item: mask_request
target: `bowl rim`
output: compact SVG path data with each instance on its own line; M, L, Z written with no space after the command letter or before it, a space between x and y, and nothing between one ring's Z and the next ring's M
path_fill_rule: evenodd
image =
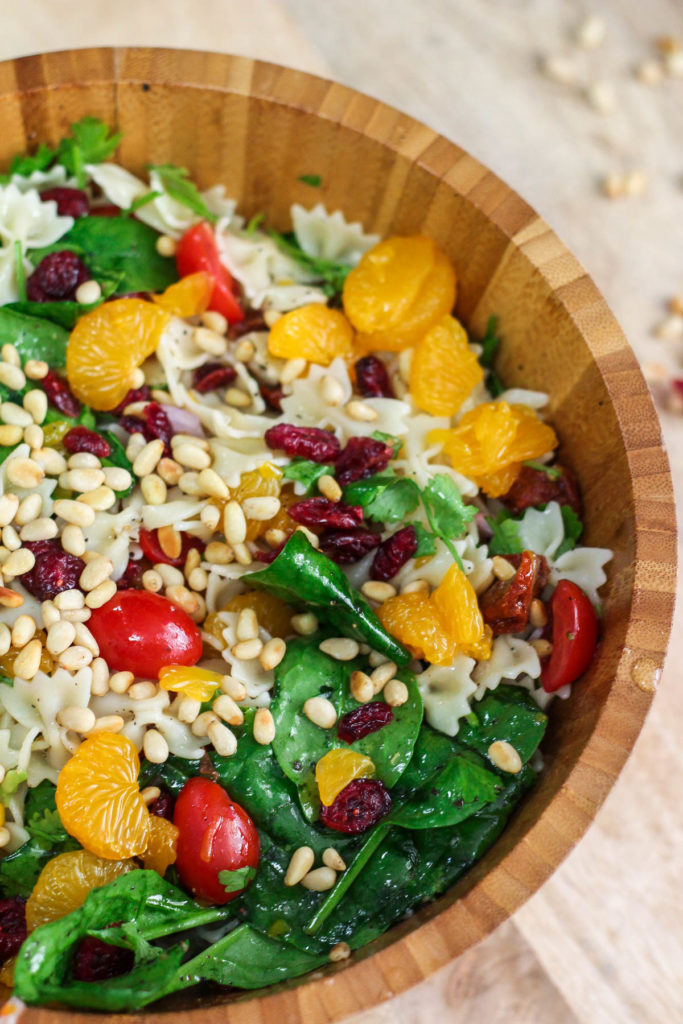
M57 1024L61 1021L161 1022L171 1020L175 1011L207 1024L242 1024L283 1015L289 1023L325 1024L373 1006L410 988L493 931L542 885L584 834L629 757L651 704L661 672L670 631L675 591L675 555L666 556L676 535L672 485L657 415L633 352L601 294L579 262L542 219L516 192L466 151L422 123L365 94L325 78L271 63L210 51L145 47L95 47L44 53L0 62L0 98L9 94L54 89L77 81L80 85L111 84L115 96L119 83L190 87L242 94L300 109L352 129L419 166L479 209L507 237L508 249L519 248L573 320L593 355L617 418L626 453L634 498L635 572L624 643L613 684L586 743L563 784L517 844L451 904L442 909L443 896L421 913L422 922L415 928L405 921L345 961L279 986L239 996L238 1000L148 1013L112 1016L33 1007L24 1011L21 1024ZM656 509L649 509L647 487L656 472ZM640 399L637 429L628 408L635 394ZM493 185L498 197L493 204L489 199ZM321 111L320 89L328 102ZM522 862L532 858L533 873ZM647 631L650 647L642 646Z

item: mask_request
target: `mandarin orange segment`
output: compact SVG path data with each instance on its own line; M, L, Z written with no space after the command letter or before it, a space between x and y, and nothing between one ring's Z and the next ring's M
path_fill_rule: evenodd
M346 315L356 330L365 334L389 330L399 325L413 307L423 283L434 266L437 252L436 247L430 239L421 236L403 237L396 236L379 243L365 253L358 264L347 276L343 290L343 304Z
M99 411L109 411L121 402L132 385L132 374L157 348L162 334L170 320L171 314L153 303L136 298L124 298L103 304L79 318L69 338L66 356L67 377L72 390L78 399Z
M457 411L476 385L483 379L483 371L476 357L469 347L467 335L461 324L453 317L443 316L429 330L417 344L411 364L410 377L410 392L418 407L435 416L451 416Z
M106 859L119 860L141 854L147 846L150 824L150 814L140 794L137 780L140 767L138 753L133 743L123 735L103 731L85 740L62 769L58 778L56 793L57 808L64 827L90 852Z
M476 593L467 577L457 564L453 564L446 573L440 584L433 592L430 598L438 613L449 635L456 644L459 652L484 661L490 657L491 649L490 629L487 634Z
M164 292L152 296L154 303L163 309L176 316L184 318L195 316L203 312L208 308L215 282L212 276L200 271L185 277L166 288Z
M497 497L505 493L513 483L523 461L540 457L557 446L558 441L553 429L541 421L533 410L523 405L511 405L505 402L491 402L481 404L464 415L457 427L447 430L435 429L428 434L428 441L441 443L454 468L473 480L491 497Z
M395 327L369 334L359 334L356 339L356 347L363 354L374 351L398 351L416 344L429 329L442 317L450 313L454 306L457 292L455 271L445 254L437 249L434 265L425 278L414 301L401 320Z
M385 628L397 639L406 645L417 658L425 658L433 664L440 665L450 664L456 652L456 643L447 631L434 604L425 593L408 593L398 595L389 599L377 609L377 614Z
M99 857L87 850L77 850L60 854L49 861L41 872L26 905L26 918L29 931L62 917L81 906L92 890L105 885L137 867L133 860L112 860Z
M259 623L271 636L286 637L292 634L291 620L294 610L282 600L263 590L250 590L234 597L226 604L224 611L238 612L246 608L252 609L256 614Z
M203 702L211 699L221 684L222 676L215 672L194 666L170 665L163 667L159 673L159 685L162 690L178 693L184 696Z
M155 871L163 878L168 867L175 863L177 856L177 846L179 830L173 823L164 818L152 814L150 824L150 833L147 847L141 856L144 867Z
M330 806L341 791L352 781L357 778L366 778L372 776L375 771L375 764L369 757L349 749L335 749L324 755L317 763L315 771L321 802L326 806Z
M339 311L328 307L320 303L312 303L287 312L277 320L269 332L268 347L271 355L284 359L299 358L322 365L327 366L337 357L346 357L352 352L353 330L345 316Z

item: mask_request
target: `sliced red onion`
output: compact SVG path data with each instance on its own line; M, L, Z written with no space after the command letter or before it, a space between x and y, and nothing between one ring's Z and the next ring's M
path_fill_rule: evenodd
M174 433L183 433L199 437L204 437L204 432L200 421L196 415L189 411L172 405L164 404L163 408L167 415Z

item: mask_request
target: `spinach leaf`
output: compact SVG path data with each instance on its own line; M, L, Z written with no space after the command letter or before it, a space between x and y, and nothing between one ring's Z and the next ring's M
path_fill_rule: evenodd
M116 291L120 277L102 277L97 280L102 290L102 297L95 302L88 304L81 304L75 301L66 300L50 302L37 302L25 300L21 300L7 304L4 309L51 322L69 331L74 327L78 319L86 313L96 308Z
M486 517L487 524L492 531L492 536L488 544L489 555L500 555L521 553L524 547L519 535L519 520L505 508L501 508L494 518L489 516Z
M187 169L171 164L149 165L148 170L157 174L164 190L170 197L204 219L215 223L219 219L209 209L197 188L190 178Z
M385 655L399 665L407 665L411 660L411 654L386 631L363 597L351 587L342 570L330 559L313 547L302 532L297 531L290 538L281 552L266 569L245 575L244 582L249 586L264 589L288 603L314 609L318 615L342 634L370 644L373 649Z
M51 368L60 369L66 365L66 348L69 336L67 331L58 325L48 320L19 312L5 306L0 308L0 345L8 343L14 344L23 364L30 359L44 360Z
M306 269L320 285L321 289L329 298L341 293L346 278L351 269L351 265L310 256L302 249L293 233L281 234L272 229L268 232L280 249Z
M58 854L79 848L79 844L64 829L55 805L55 786L46 779L37 787L28 791L25 807L25 822L30 838L23 845L0 861L0 892L5 896L29 896L42 869L48 861Z
M157 764L142 760L139 778L140 789L153 785L160 786L170 791L174 796L178 795L185 784L189 779L201 774L201 760L190 760L172 755L162 764Z
M501 685L492 693L484 697L475 707L477 723L473 724L466 720L462 721L456 740L488 758L488 747L495 741L503 740L509 742L518 752L523 762L527 762L538 747L544 735L548 720L547 715L540 710L527 691L519 687Z
M52 849L63 844L68 841L70 837L63 825L57 809L55 797L56 787L48 780L44 780L38 786L28 790L25 805L24 815L26 828L32 838L40 840L48 849Z
M0 673L0 685L5 685L13 687L13 679L4 674L5 673ZM0 450L0 463L3 461L2 450Z
M110 446L110 454L100 459L102 465L126 469L130 474L131 478L131 482L128 488L123 491L119 491L115 492L117 499L121 499L128 496L132 491L135 485L135 477L131 461L127 457L125 449L117 436L110 431L105 430L101 432L103 437L107 440Z
M579 518L571 507L567 505L562 505L561 508L564 530L564 538L554 555L555 560L567 552L574 549L583 531L583 525Z
M334 475L334 466L322 464L303 459L295 459L283 469L283 476L287 479L302 482L305 486L307 495L313 493L316 484L321 475Z
M497 330L498 318L496 315L492 315L487 322L485 333L479 343L483 349L479 359L480 364L486 368L491 368L496 354L500 344L500 339L496 332Z
M370 757L375 765L375 776L390 789L405 770L410 760L419 731L423 713L422 700L413 674L403 671L399 676L408 688L409 697L405 704L393 709L393 720L382 728L350 744L337 739L336 730L320 729L303 714L303 705L309 698L324 694L331 700L341 718L344 714L361 706L351 695L349 685L350 674L364 663L359 659L353 662L342 662L334 659L319 650L320 637L291 640L285 657L275 671L275 689L271 709L275 722L274 751L285 776L301 786L313 772L317 761L329 751L336 748L350 749Z
M461 754L451 758L425 785L402 804L396 807L385 820L412 829L428 829L445 827L456 824L495 800L502 790L502 783L498 776Z

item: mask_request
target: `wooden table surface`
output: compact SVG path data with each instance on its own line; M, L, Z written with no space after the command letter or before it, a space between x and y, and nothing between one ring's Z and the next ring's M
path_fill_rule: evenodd
M594 0L593 5L563 0L333 0L115 0L0 0L0 59L75 46L129 44L216 49L270 60L332 77L405 110L468 149L503 177L540 211L582 261L605 294L641 360L679 367L683 343L656 341L650 331L664 313L666 299L683 288L683 77L649 88L634 80L632 66L651 54L654 35L683 36L683 8L678 0ZM352 1018L354 1024L480 1024L675 1024L683 1019L683 914L679 913L683 877L683 820L679 787L683 769L683 705L678 695L677 665L683 655L683 612L679 606L667 668L653 709L625 771L584 840L538 894L487 941L416 988L373 1011ZM603 78L615 86L616 109L609 115L598 113L578 89L551 82L537 71L540 54L570 55L585 85ZM651 183L644 196L609 201L599 191L598 181L611 172L637 169L647 170ZM576 51L571 35L585 12L602 15L608 27L606 40L598 51ZM664 410L663 424L676 484L683 489L683 418Z

